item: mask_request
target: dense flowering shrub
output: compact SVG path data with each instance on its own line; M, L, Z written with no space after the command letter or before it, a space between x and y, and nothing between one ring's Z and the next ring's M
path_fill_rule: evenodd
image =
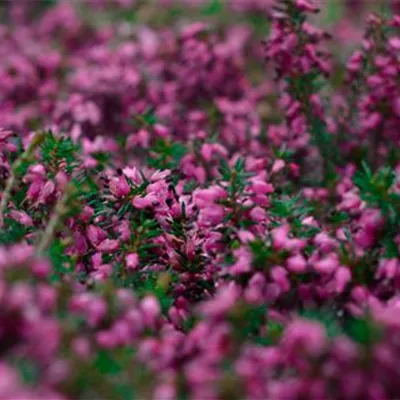
M361 0L326 3L309 0L251 1L168 1L105 0L32 2L14 0L1 5L0 57L0 399L309 399L388 400L400 397L398 362L400 354L400 136L400 19L397 0L375 11L370 2ZM322 29L324 14L342 14Z

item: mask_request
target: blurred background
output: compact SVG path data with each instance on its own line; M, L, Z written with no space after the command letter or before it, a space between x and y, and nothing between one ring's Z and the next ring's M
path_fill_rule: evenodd
M265 22L264 16L280 1L270 0L1 0L0 5L1 15L3 23L16 24L25 23L34 19L53 8L68 5L87 18L95 25L116 22L121 23L150 24L155 27L184 20L205 20L210 23L215 23L221 26L238 22L246 23L256 30L262 32ZM343 21L351 22L356 25L362 22L368 12L373 11L391 10L395 12L400 12L400 0L318 0L314 3L319 5L322 11L318 18L320 23L328 27L334 27L341 21L339 26L343 26ZM350 32L342 31L343 36Z

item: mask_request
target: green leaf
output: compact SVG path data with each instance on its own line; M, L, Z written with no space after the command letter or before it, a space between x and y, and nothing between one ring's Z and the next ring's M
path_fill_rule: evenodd
M39 381L40 375L38 366L32 361L27 359L21 359L17 361L16 366L19 371L21 377L24 384L29 385L34 385L38 383Z
M219 171L224 181L229 181L231 178L231 169L228 163L225 159L221 159L220 162Z
M74 263L72 258L65 253L66 251L65 245L62 244L61 239L55 237L49 248L48 252L50 259L52 263L54 274L52 278L53 281L56 281L60 279L60 276L71 273L74 269Z
M133 124L139 127L151 127L155 125L158 121L157 117L153 109L150 108L143 113L144 114L139 114L133 117Z
M29 230L23 225L13 219L9 218L5 218L4 227L0 231L0 245L9 245L18 243L22 241L25 237Z
M382 333L380 327L371 319L368 316L360 319L354 319L348 323L347 333L352 339L361 344L366 346L374 343L380 339Z
M332 311L325 309L320 310L314 309L307 309L300 312L300 314L303 318L314 320L322 324L325 328L329 337L335 337L340 336L343 332L341 325L336 317Z
M97 356L94 363L94 367L100 372L103 374L107 374L114 375L120 372L121 371L121 367L113 358L108 351L104 350L99 350L97 354Z
M183 157L187 152L187 148L181 143L177 142L170 142L166 140L158 140L155 145L151 150L153 154L148 160L148 164L154 168L159 169L174 169L178 167L180 162Z
M210 0L202 9L201 11L203 15L208 16L219 14L224 11L224 5L223 1L219 0Z
M56 173L64 163L66 164L65 168L68 173L72 173L72 172L78 164L77 154L78 156L79 147L73 142L71 138L62 136L55 136L52 131L48 131L46 134L44 139L40 146L40 152L44 162L50 171L50 173Z

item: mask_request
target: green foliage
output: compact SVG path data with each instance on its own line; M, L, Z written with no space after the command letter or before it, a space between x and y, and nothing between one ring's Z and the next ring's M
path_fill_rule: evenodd
M267 271L271 267L275 265L279 265L283 262L286 257L286 252L278 252L271 247L270 244L266 243L261 240L257 239L249 243L249 246L252 252L252 263L253 267L257 270L263 271Z
M318 148L324 164L324 168L325 178L327 182L331 182L335 177L335 171L334 166L338 161L339 157L337 148L333 141L333 136L327 132L326 124L320 117L314 114L310 100L312 94L320 92L326 82L321 77L320 71L311 71L311 72L300 77L292 77L286 78L289 84L290 90L294 95L303 105L306 114L309 127L313 142Z
M117 362L112 356L109 351L105 350L98 350L96 358L94 362L94 366L97 370L103 374L107 374L114 375L118 373L122 370L121 367L120 363Z
M222 177L222 181L229 182L228 191L231 200L236 199L236 197L242 193L246 187L248 178L254 174L245 171L245 163L243 158L239 158L236 162L233 168L230 167L226 160L222 159L220 163L219 171Z
M170 142L166 140L158 140L152 148L151 156L148 160L149 165L154 168L159 169L174 169L178 167L181 160L187 151L186 147L182 144L178 142Z
M337 146L333 140L333 136L327 132L325 124L319 117L313 117L312 120L311 127L312 137L314 142L319 149L322 159L324 167L324 177L327 183L333 182L336 178L335 165L337 165L339 160L339 155L337 150Z
M294 154L295 154L294 150L290 149L289 150L285 144L278 149L273 149L273 152L275 156L275 158L285 160L283 161L289 162L291 161Z
M157 117L154 112L155 111L150 108L143 113L144 114L139 114L133 117L133 126L137 127L138 128L143 127L148 128L154 126L158 121Z
M50 174L56 174L64 163L66 171L70 174L78 164L77 155L79 148L72 140L71 138L62 136L56 136L49 130L46 134L44 139L40 146L41 157L49 170Z
M166 273L142 272L144 273L136 273L131 276L131 284L134 289L137 296L142 297L148 295L156 296L158 300L161 307L163 313L167 314L168 311L172 305L174 300L172 296L169 293L170 285L176 278L172 272Z
M217 15L224 11L224 5L223 1L219 0L210 0L202 7L201 11L204 16L210 16Z
M24 384L29 385L34 385L38 383L40 378L39 369L37 365L31 360L23 358L19 359L14 363L17 369Z
M62 240L58 238L54 238L49 248L48 253L50 259L53 267L53 275L51 279L54 281L59 281L63 275L70 274L74 269L75 265L72 257L68 256L66 253L66 245L62 241Z
M137 21L137 11L135 10L124 10L121 14L121 19L129 23L136 23Z
M369 346L373 344L378 341L381 337L382 333L381 328L369 317L367 316L362 318L352 319L346 324L346 331L347 335L355 341L365 346Z
M51 7L57 4L57 0L42 0L43 6L46 7Z
M136 397L136 388L134 382L137 379L144 378L146 374L145 368L137 369L137 373L133 376L133 359L134 351L130 348L122 348L124 349L106 350L98 350L93 361L87 362L82 362L75 364L76 372L73 382L69 382L68 388L71 392L71 397L79 397L92 398L105 397L109 399L115 400L119 399L128 400Z
M238 341L243 341L250 338L257 339L255 338L259 337L260 330L266 323L267 307L264 305L256 306L248 304L244 302L237 305L234 310L232 310L229 316L229 319L234 328L234 332Z
M329 337L334 338L345 334L356 342L364 346L370 346L379 340L383 332L379 326L368 315L359 318L349 317L340 320L330 309L309 309L301 312L300 315L305 318L317 321L324 326Z
M0 231L0 245L9 245L21 242L25 237L29 231L26 227L13 219L9 218L5 218L4 227Z
M32 165L32 160L28 159L22 159L21 162L19 162L14 171L14 172L16 176L24 176L28 170L29 166Z
M320 232L320 229L312 226L306 225L303 224L299 219L295 219L291 225L292 229L292 233L297 237L302 238L312 238Z
M395 182L395 173L393 169L389 167L384 167L374 173L370 169L364 162L361 170L356 173L353 180L355 184L359 189L361 198L367 202L368 206L379 208L385 220L384 236L380 239L384 246L386 257L395 257L399 256L398 248L394 241L394 237L397 235L400 224L400 195L392 191L392 187Z
M260 13L254 12L250 14L249 14L246 20L250 23L257 35L262 36L264 37L268 35L270 30L270 25L268 19L266 18L264 13Z
M310 203L306 200L301 197L301 194L298 194L294 196L282 196L276 195L272 196L272 200L270 209L270 213L275 216L281 218L285 218L292 221L296 219L300 219L304 217L313 213L314 209Z
M321 324L325 327L328 336L332 338L339 336L343 334L343 328L340 322L333 312L332 310L326 309L306 309L300 312L300 316L304 318L319 322Z
M326 12L325 21L328 24L333 24L338 22L342 17L344 11L343 8L343 3L339 1L328 1L326 4L326 8L327 8Z
M388 218L391 223L399 223L400 207L400 195L391 191L391 188L395 180L395 173L393 169L389 167L382 168L375 173L364 163L361 171L357 172L354 178L354 183L360 190L361 198L367 202L371 206L378 207L382 212L384 216Z
M186 182L185 181L184 188L184 193L190 193L195 190L198 185L198 182L195 180L191 180Z
M109 163L111 159L111 155L110 153L100 152L96 152L91 155L98 163L97 170L103 170L108 163Z
M334 212L327 216L327 222L334 225L339 225L344 223L349 220L349 216L346 212L334 211Z
M259 240L255 240L249 244L251 250L253 254L253 262L252 260L253 265L256 269L260 269L262 270L266 268L270 262L270 259L272 255L272 249L263 242L264 241Z

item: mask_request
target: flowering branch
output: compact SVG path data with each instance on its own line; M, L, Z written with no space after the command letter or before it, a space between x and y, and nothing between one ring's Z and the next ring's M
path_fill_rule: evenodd
M17 159L12 166L11 169L10 175L7 181L6 186L2 195L0 206L0 227L4 226L4 214L10 198L12 190L16 182L18 172L23 165L27 162L31 161L34 152L37 147L42 143L45 138L45 133L42 132L35 134L28 147Z

